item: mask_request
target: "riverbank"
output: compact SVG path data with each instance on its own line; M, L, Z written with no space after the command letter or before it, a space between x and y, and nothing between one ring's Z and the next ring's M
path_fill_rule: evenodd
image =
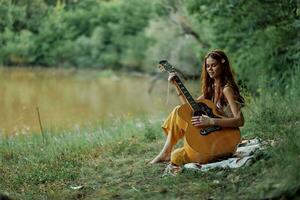
M1 162L0 169L0 192L7 195L13 199L165 199L210 199L294 199L299 195L300 181L300 139L299 135L300 127L300 110L296 103L297 99L292 100L274 94L266 97L262 100L254 100L244 109L246 121L245 125L241 130L244 138L258 137L264 140L274 140L275 145L266 149L258 161L251 165L234 170L216 170L203 173L182 173L175 177L171 176L162 177L165 164L151 165L146 165L146 162L155 156L163 145L164 137L160 128L161 120L150 122L146 119L137 119L129 121L125 119L117 119L111 123L101 124L97 128L52 134L48 133L44 139L38 134L8 138L1 138L0 147Z

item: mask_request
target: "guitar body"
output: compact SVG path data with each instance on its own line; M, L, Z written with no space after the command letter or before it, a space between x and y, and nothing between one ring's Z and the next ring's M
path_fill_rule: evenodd
M213 131L205 135L200 134L203 128L204 129L208 127L199 128L192 125L191 120L194 115L194 111L192 109L189 104L184 104L179 108L178 113L182 119L188 123L187 129L185 133L185 140L184 145L188 155L194 162L205 163L219 158L230 155L234 153L241 138L240 132L239 128L223 128L223 127L219 130ZM223 116L219 115L213 102L207 99L203 99L198 102L206 105L212 112L216 116L223 119Z

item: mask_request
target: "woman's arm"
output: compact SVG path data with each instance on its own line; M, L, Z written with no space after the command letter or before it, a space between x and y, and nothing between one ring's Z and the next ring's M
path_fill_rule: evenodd
M244 125L244 119L243 114L241 110L239 105L236 102L234 96L234 92L232 88L230 87L226 87L223 89L223 93L228 102L233 115L233 117L229 118L221 118L223 119L214 118L212 119L214 124L222 127L240 127Z
M192 123L193 125L198 127L200 126L204 126L215 125L223 127L240 127L244 125L244 119L243 114L238 105L235 101L233 88L229 87L225 87L223 90L223 93L229 104L231 110L233 114L233 117L229 118L220 118L222 119L216 118L210 118L207 116L193 117L192 119Z
M175 83L176 89L177 94L180 100L181 104L183 104L187 103L187 101L184 97L184 96L181 92L181 90L180 90L178 85Z
M173 78L178 75L174 72L175 73L170 73L168 79L168 81L174 85L175 85L176 92L180 100L181 104L183 104L187 103L187 101L184 97L184 96L181 92L181 90L180 90L178 85L177 84L173 79Z
M204 99L204 95L203 94L197 98L197 102L198 101L202 99Z

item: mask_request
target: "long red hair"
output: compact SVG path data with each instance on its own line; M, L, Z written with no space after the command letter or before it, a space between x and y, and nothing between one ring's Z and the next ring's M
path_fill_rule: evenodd
M206 67L206 59L210 57L218 61L221 66L221 87L217 88L217 94L218 92L217 98L215 102L221 101L220 102L222 106L226 104L226 101L223 95L223 88L227 85L231 87L233 89L236 101L237 101L243 106L245 102L243 97L241 95L238 87L235 81L231 67L229 60L225 53L221 50L213 50L206 55L204 61L202 65L201 81L202 87L202 92L204 96L205 99L211 99L215 98L214 95L215 90L214 89L214 79L210 78L207 72Z

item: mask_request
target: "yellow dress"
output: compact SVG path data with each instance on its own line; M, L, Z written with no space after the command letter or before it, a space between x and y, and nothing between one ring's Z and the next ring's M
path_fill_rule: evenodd
M162 129L163 129L166 135L171 134L171 141L172 145L175 145L180 139L184 138L185 132L187 128L188 124L184 119L182 119L178 113L178 110L180 106L176 106L173 110L162 125ZM185 145L184 143L184 147L174 150L171 154L171 163L178 165L182 165L186 163L195 162L197 162L199 157L199 153L194 150L189 146L185 140L184 139ZM229 106L223 108L223 110L227 117L232 116L231 110L230 110Z

